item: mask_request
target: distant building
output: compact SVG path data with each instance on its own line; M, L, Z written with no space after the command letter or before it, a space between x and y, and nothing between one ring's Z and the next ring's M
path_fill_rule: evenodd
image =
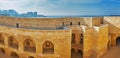
M37 12L29 12L20 14L13 9L9 9L11 10L0 10L0 16L5 16L18 17L46 17L43 15L38 15Z

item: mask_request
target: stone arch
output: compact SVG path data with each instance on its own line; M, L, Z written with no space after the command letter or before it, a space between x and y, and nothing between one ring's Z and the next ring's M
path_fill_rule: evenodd
M76 53L76 51L73 47L71 50L71 53Z
M84 53L80 50L78 50L76 51L73 47L71 50L71 58L82 58L83 54Z
M83 54L82 50L79 50L77 51L78 57L83 58Z
M116 46L120 46L120 36L116 38Z
M18 42L13 36L9 36L11 37L8 37L8 43L9 47L11 47L17 49L19 48L18 43Z
M19 55L17 53L13 52L11 52L10 57L13 58L19 58Z
M4 44L4 39L2 35L0 33L0 44Z
M35 58L33 56L29 56L28 58Z
M31 52L35 53L36 51L36 47L35 43L31 40L30 39L26 39L26 41L25 39L23 43L24 47L24 51Z
M72 33L72 39L71 43L75 43L75 39L76 37L74 33Z
M0 49L0 54L5 54L5 49L1 48Z
M47 41L45 42L44 42L42 47L43 49L43 54L54 54L54 44L52 42L48 41Z

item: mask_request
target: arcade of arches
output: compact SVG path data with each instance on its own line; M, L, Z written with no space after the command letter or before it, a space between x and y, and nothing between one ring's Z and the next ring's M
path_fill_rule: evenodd
M74 33L72 33L72 37L71 41L72 39L71 43L72 47L71 45L71 58L83 58L83 54L82 49L81 49L83 46L82 47L83 43L83 34L79 34L77 38L77 35ZM77 44L76 40L78 40L79 39L79 44ZM80 46L81 48L79 48ZM80 38L78 38L78 37L79 37Z

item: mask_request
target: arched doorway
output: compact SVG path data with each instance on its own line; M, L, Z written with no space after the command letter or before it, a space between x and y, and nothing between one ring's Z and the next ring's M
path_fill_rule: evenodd
M13 52L12 51L10 55L11 57L12 58L19 58L19 55L17 53Z
M74 54L76 53L75 49L72 48L71 51L71 58L74 58L76 56Z
M75 34L73 32L72 36L72 40L71 43L75 43Z
M0 44L4 44L4 39L2 35L0 33Z
M83 54L84 53L80 50L79 49L77 53L79 58L82 58Z
M2 48L0 48L0 54L5 54L5 50Z
M75 49L71 49L71 58L82 58L83 54L84 53L80 50L79 49L76 53Z
M19 45L18 47L18 42L14 37L10 36L8 39L9 48L10 47L17 49L18 49Z
M120 37L117 37L116 42L116 46L120 46Z
M23 44L24 46L24 51L31 52L35 53L36 51L36 47L35 43L31 40L30 39L26 39Z
M54 46L52 42L48 41L47 41L43 43L43 54L54 54Z

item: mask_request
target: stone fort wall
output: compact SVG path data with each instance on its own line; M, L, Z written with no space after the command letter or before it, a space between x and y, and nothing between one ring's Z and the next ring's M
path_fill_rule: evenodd
M72 58L71 55L72 49L79 52L81 50L83 55L81 56L84 58L98 58L102 56L107 51L110 46L115 46L116 44L116 38L120 36L119 27L120 27L119 20L120 18L118 17L99 17L95 18L97 17L75 18L18 18L4 17L0 17L0 51L7 54L8 56L12 56L16 55L20 57L21 58L33 58L31 57L38 58ZM30 30L33 29L35 30ZM117 18L117 22L116 20ZM74 38L74 40L72 39ZM20 26L17 26L18 25ZM19 28L16 28L17 27ZM27 29L24 29L25 28ZM74 37L73 36L74 34ZM71 43L72 42L74 43Z
M31 57L36 58L71 58L71 43L70 45L71 41L71 31L70 29L58 30L32 30L20 29L19 27L19 29L8 27L0 26L0 50L4 55L4 53L11 57L27 58L33 58ZM45 49L47 50L44 50ZM48 50L50 51L47 51Z
M83 25L90 26L91 24L91 22L89 22L94 20L90 20L88 19L92 19L88 17L84 18L19 18L5 17L0 17L0 25L4 25L14 27L16 27L18 23L19 27L24 28L32 29L30 28L35 29L59 29L63 27L63 26L74 25L78 25L82 24ZM102 20L102 18L100 17L96 18L92 18L93 19L98 19ZM99 23L96 24L99 25Z

